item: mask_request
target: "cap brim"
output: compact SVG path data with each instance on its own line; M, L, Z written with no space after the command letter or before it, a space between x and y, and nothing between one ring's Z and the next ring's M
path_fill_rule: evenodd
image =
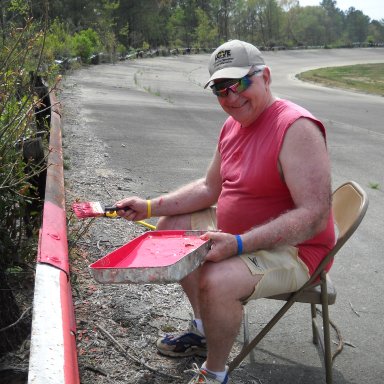
M205 88L214 80L223 78L224 79L235 79L244 77L249 71L252 67L253 66L249 66L247 67L236 67L224 68L215 72L210 78L203 88Z

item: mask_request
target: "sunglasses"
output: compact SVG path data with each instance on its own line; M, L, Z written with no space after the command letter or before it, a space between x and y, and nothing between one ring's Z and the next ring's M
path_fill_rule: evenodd
M239 94L249 88L252 83L250 77L256 74L264 72L262 69L258 69L253 72L248 74L240 79L232 79L217 83L213 84L211 87L212 91L216 96L221 97L227 97L230 91L235 94Z

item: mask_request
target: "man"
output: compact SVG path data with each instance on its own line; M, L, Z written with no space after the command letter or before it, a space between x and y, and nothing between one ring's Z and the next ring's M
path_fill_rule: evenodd
M210 76L208 83L224 111L230 115L222 128L215 154L204 178L195 181L175 191L148 201L133 196L118 202L119 214L130 220L139 220L152 216L160 216L157 229L207 229L204 238L214 241L203 265L182 280L181 284L191 303L195 317L189 330L179 335L167 336L157 341L158 352L171 356L207 355L206 360L201 368L195 368L196 373L190 384L203 382L214 384L229 382L226 362L240 327L242 318L242 305L248 300L296 290L305 283L335 242L331 205L331 186L330 165L326 147L324 126L306 110L288 101L275 98L270 91L271 73L259 50L251 44L234 39L217 48L211 57L209 65Z

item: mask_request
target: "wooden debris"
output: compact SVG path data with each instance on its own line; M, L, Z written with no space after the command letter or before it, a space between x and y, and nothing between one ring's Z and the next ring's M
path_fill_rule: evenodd
M359 317L360 317L360 314L356 311L352 305L353 304L349 301L350 306L353 312Z
M157 368L151 366L147 364L141 360L137 358L125 350L125 349L109 332L99 325L95 323L95 325L103 334L105 336L116 346L119 351L123 356L132 360L138 364L141 365L150 371L173 379L182 379L180 378L182 377L173 375L163 372Z

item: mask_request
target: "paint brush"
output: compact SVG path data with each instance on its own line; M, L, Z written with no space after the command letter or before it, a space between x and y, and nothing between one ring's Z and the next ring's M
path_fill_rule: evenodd
M72 208L76 216L81 219L88 218L103 217L114 218L118 218L117 211L117 207L113 206L104 206L99 202L76 202L72 204ZM144 226L152 230L156 230L156 227L144 221L135 221L135 222Z

